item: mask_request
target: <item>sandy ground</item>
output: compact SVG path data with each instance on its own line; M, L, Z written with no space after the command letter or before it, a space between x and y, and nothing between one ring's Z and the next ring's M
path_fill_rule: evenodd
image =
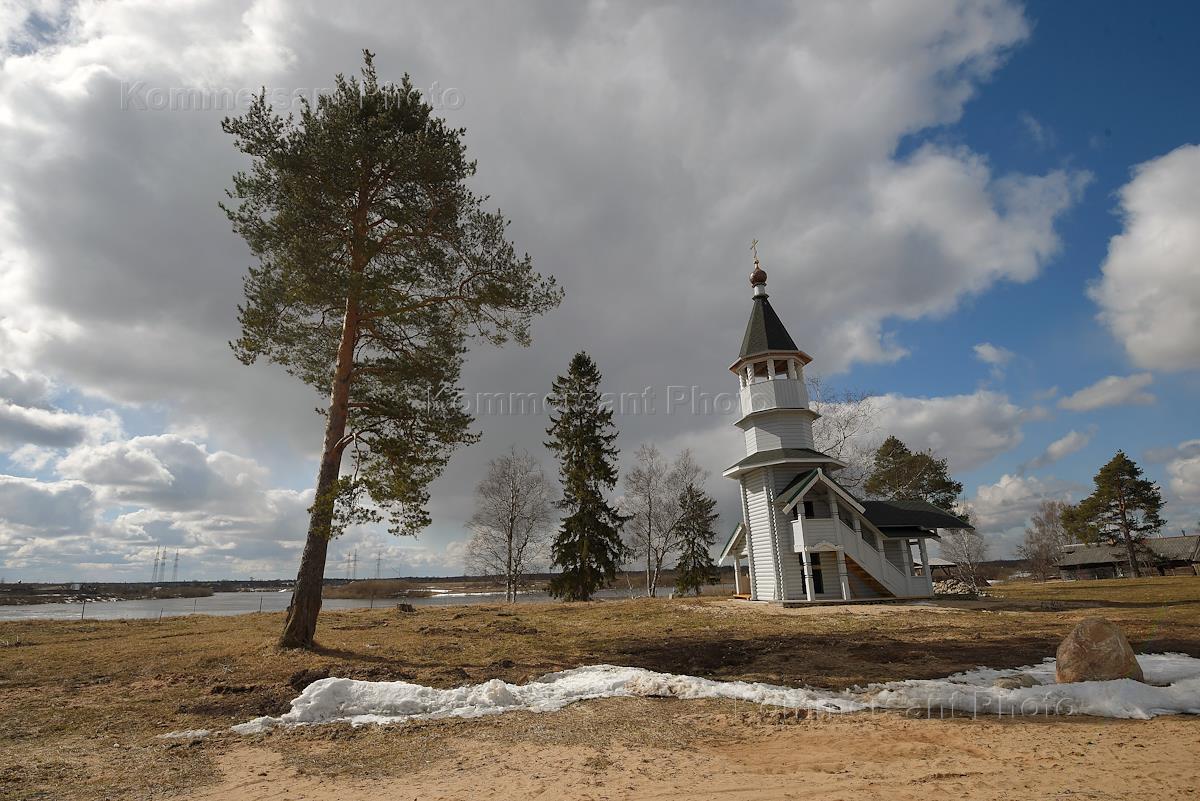
M779 713L757 710L749 713L698 702L667 700L671 715L693 715L695 733L680 742L673 728L670 743L650 744L643 738L605 738L603 727L623 714L642 714L635 702L617 699L584 704L542 717L550 728L593 725L603 746L593 747L499 736L489 722L449 721L439 731L435 758L404 773L371 778L334 772L323 775L297 770L270 737L251 743L232 742L217 758L220 783L180 797L203 801L354 801L372 799L418 799L425 801L460 799L824 799L928 800L933 798L1010 799L1183 799L1200 797L1200 721L1184 718L1126 721L1083 718L1003 719L912 719L893 713L777 719Z
M1200 577L1004 586L987 600L784 609L714 599L433 607L407 614L391 608L323 612L317 649L301 652L276 649L280 614L117 621L0 621L0 799L30 801L163 801L167 799L244 799L661 798L998 799L1197 798L1200 718L1167 718L1144 722L1074 718L1009 720L916 720L893 714L780 720L778 711L728 701L628 698L579 703L552 714L512 713L475 720L416 721L391 727L317 726L241 738L227 728L260 715L281 715L306 683L326 675L372 680L401 680L445 689L499 678L514 684L579 665L614 664L712 678L832 689L909 678L938 678L978 666L1013 667L1040 662L1084 615L1101 613L1120 625L1139 653L1183 652L1200 658ZM161 738L165 733L200 729L222 732L196 741Z

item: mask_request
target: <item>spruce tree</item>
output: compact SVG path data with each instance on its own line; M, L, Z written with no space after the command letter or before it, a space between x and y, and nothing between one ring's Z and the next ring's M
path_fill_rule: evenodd
M608 502L605 496L615 485L618 475L616 464L618 452L613 445L617 435L612 419L613 410L603 406L599 388L601 376L594 362L586 353L580 352L573 357L567 375L557 377L547 401L552 410L546 445L557 456L563 493L559 506L566 514L552 547L552 562L562 570L550 581L549 590L553 596L567 600L589 600L597 590L610 584L626 554L619 532L624 519Z
M428 524L428 485L440 475L455 446L475 441L457 386L464 354L471 337L528 344L531 318L557 304L560 294L553 281L535 273L529 257L518 255L506 237L507 220L467 186L476 168L464 152L463 130L447 127L406 77L398 85L378 81L370 52L365 52L361 80L336 76L333 90L285 118L274 112L262 92L242 117L225 119L222 126L249 161L247 171L236 174L224 210L257 261L244 280L245 302L238 310L242 332L232 349L246 365L261 358L277 364L327 398L324 440L304 550L280 642L283 647L311 647L321 606L323 578L329 540L351 523L387 521L393 534L413 534ZM350 453L350 470L343 474L343 454Z
M710 550L716 539L714 524L719 516L715 513L716 501L690 482L679 496L680 516L679 528L680 554L676 567L676 591L682 595L692 593L699 595L704 584L716 584L719 579L718 569L711 556Z
M1158 485L1144 478L1141 468L1120 450L1094 477L1095 490L1089 497L1062 512L1062 522L1068 533L1083 542L1100 542L1124 548L1134 576L1141 577L1137 552L1148 535L1159 530L1165 524L1160 515L1164 503Z

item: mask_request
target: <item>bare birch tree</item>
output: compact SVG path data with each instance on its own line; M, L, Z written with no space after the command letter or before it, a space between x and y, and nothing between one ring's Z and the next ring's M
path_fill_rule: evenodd
M874 397L868 393L855 390L836 390L826 385L819 375L806 376L806 383L810 399L810 407L820 415L813 425L814 448L845 463L847 467L837 472L836 481L852 491L861 489L872 469L874 463L878 410Z
M469 525L473 533L468 545L467 566L474 572L504 578L506 601L513 602L518 590L525 585L531 567L545 557L553 525L551 486L534 457L527 452L514 447L507 454L491 461L486 475L476 489L476 508Z
M973 592L977 592L983 582L982 567L987 554L987 544L980 535L969 529L952 529L943 531L940 540L940 550L942 557L955 563L955 567L951 571L955 578L967 585Z
M696 461L690 450L683 450L673 463L669 464L654 444L643 444L636 450L634 466L624 478L623 512L631 517L625 526L630 551L644 561L646 592L649 597L656 597L659 578L666 560L678 551L680 543L680 522L684 514L678 499L688 484L700 485L708 474Z
M1023 543L1017 547L1018 554L1028 562L1030 571L1040 582L1055 577L1058 573L1057 564L1064 551L1064 546L1073 540L1062 523L1062 513L1070 505L1060 500L1044 500L1033 515L1025 531Z

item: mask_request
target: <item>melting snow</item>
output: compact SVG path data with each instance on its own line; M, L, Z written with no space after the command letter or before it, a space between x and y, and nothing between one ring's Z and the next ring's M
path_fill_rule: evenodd
M1148 718L1163 714L1200 714L1200 660L1180 654L1139 655L1148 684L1127 680L1054 684L1054 659L1035 666L1003 670L980 668L935 680L910 680L871 685L842 692L737 681L726 682L610 665L589 666L550 674L520 686L497 680L451 689L437 689L404 682L372 682L331 677L312 683L292 703L292 710L279 717L263 717L232 727L236 733L251 734L277 726L346 722L354 725L396 723L408 720L449 717L469 718L518 710L549 713L581 700L614 697L673 697L683 699L718 698L779 707L841 713L878 709L900 709L950 713L1021 714L1081 714L1125 718ZM1025 672L1041 683L1036 686L1014 689L995 688L995 679Z

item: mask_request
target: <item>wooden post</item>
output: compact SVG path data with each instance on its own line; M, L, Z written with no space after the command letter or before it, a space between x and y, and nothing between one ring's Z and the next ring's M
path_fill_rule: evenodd
M85 611L86 610L87 600L85 597L83 600L83 605L81 611L80 619L83 620Z
M924 576L928 595L932 597L933 593L932 579L927 550L926 538L918 538L918 543L922 566Z
M851 597L848 579L848 574L845 559L844 549L839 548L836 553L837 559L837 566L843 601L848 601Z
M814 600L814 591L813 572L810 554L806 548L801 552L805 585L806 599L809 603Z
M261 592L259 594L259 603L258 612L262 613L263 603L263 596Z

